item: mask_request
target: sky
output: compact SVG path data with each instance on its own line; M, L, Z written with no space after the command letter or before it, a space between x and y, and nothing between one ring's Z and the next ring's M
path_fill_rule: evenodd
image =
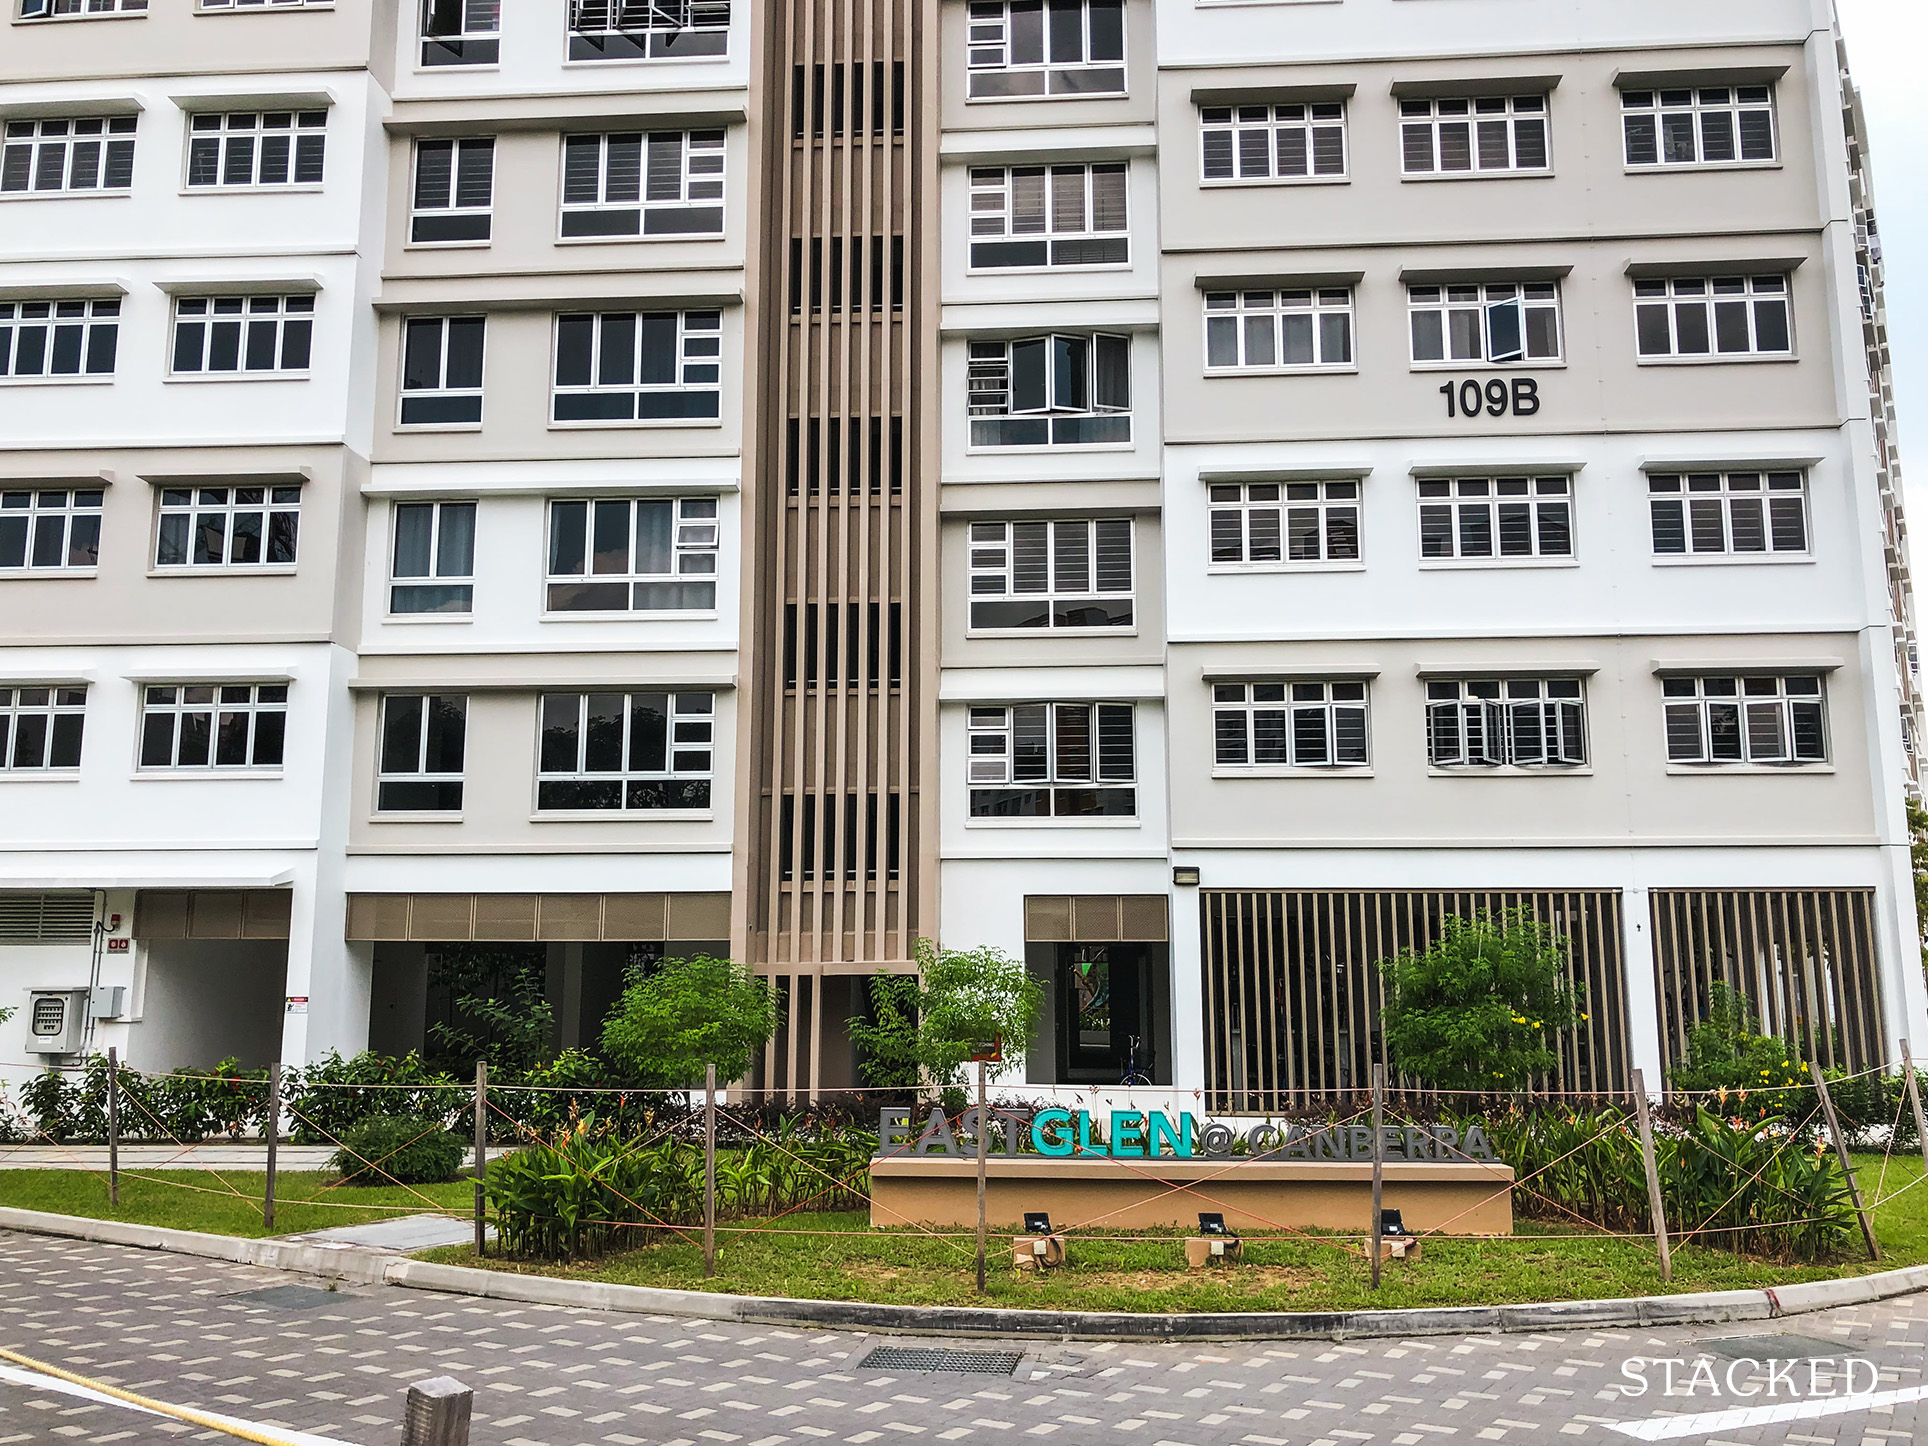
M1928 51L1928 0L1836 0L1853 78L1861 90L1868 121L1877 216L1885 261L1887 306L1903 461L1904 505L1915 529L1928 529L1928 108L1921 105L1919 57Z

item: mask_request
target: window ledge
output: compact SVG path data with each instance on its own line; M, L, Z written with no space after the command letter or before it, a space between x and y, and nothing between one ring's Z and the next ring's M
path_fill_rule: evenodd
M0 785L56 782L77 783L81 778L81 770L77 768L67 769L19 769L0 767Z
M365 815L365 822L372 824L460 824L464 819L461 811L378 811Z
M321 194L326 188L324 183L193 186L180 188L176 194L182 197L192 197L214 195L247 195L251 196L289 194Z
M1669 762L1665 768L1666 775L1675 777L1736 776L1756 777L1795 774L1833 774L1837 771L1835 765L1819 763L1765 764L1727 762L1699 764L1682 764Z
M726 63L732 58L728 54L678 57L622 57L596 60L576 59L566 59L561 62L564 70L577 69L594 70L627 66L672 67Z
M1084 92L1073 94L1016 96L971 96L967 94L966 105L1051 104L1093 100L1129 99L1130 93L1127 89L1115 92ZM987 70L974 73L1001 73ZM1100 68L1116 68L1114 65Z
M1113 638L1140 636L1137 626L1115 627L1080 627L1016 629L985 629L967 628L965 636L969 640L1048 639L1069 639L1088 636Z
M311 380L311 371L295 372L245 372L190 375L169 375L162 378L163 384L179 384L196 385L226 383L306 382Z
M1750 354L1726 354L1703 356L1636 356L1637 365L1645 367L1669 367L1692 366L1785 364L1800 361L1800 356L1791 353L1762 355Z
M1215 765L1210 775L1214 780L1269 779L1368 779L1375 776L1375 769L1369 765L1344 765L1328 767L1222 767Z
M484 422L471 423L427 424L395 424L394 433L400 436L407 436L427 434L478 433L484 431Z
M112 385L116 379L115 374L74 376L14 376L0 377L0 387L53 386L81 386L90 385L99 386Z
M1247 575L1342 573L1354 573L1367 571L1367 564L1357 561L1327 562L1306 561L1278 563L1246 563L1240 564L1224 563L1208 564L1207 575L1237 576Z
M1629 176L1698 173L1713 171L1756 171L1785 169L1785 163L1778 159L1769 161L1724 161L1681 163L1626 164L1623 171Z
M1338 175L1200 179L1200 189L1207 190L1257 188L1271 186L1300 186L1345 185L1350 183L1351 178L1349 173ZM1234 4L1329 3L1329 0L1197 0L1202 8L1228 8Z
M405 242L401 248L404 252L413 251L435 251L491 249L493 239L484 240L433 242Z
M1134 262L1128 262L1075 266L1019 266L978 268L967 266L965 276L973 278L995 278L1005 276L1068 275L1108 273L1127 273L1133 269ZM972 238L996 241L1000 238Z
M184 767L176 769L138 770L128 776L132 782L168 782L175 783L213 781L279 781L286 776L283 770L202 768Z
M420 624L437 625L467 625L473 623L473 613L444 613L398 614L391 613L384 615L382 621L384 625L416 625Z
M1135 817L1058 818L967 818L964 825L968 828L1003 830L1086 828L1135 829L1142 827L1144 820Z
M1651 564L1657 567L1714 566L1814 565L1818 560L1813 553L1785 554L1768 553L1760 554L1711 553L1703 554L1655 555Z
M1546 179L1555 178L1556 172L1551 168L1532 170L1515 169L1486 171L1442 173L1401 173L1401 181L1407 183L1453 183L1471 181L1496 181Z
M1083 454L1102 453L1122 453L1136 450L1137 442L1119 443L998 446L966 447L966 455L981 456Z
M0 582L34 580L92 580L99 576L98 566L83 568L25 568L0 570Z
M298 564L288 565L213 564L197 566L148 567L146 574L151 579L205 578L211 579L260 576L289 577L297 575L299 569Z
M1286 366L1241 368L1206 368L1202 375L1208 380L1243 377L1307 376L1330 375L1357 375L1361 369L1356 363L1342 366ZM1281 0L1264 0L1264 3L1281 3ZM1235 313L1219 313L1228 316Z
M82 190L15 191L0 192L0 202L48 200L85 200L111 198L129 199L133 194L131 188L108 189L97 188ZM110 17L86 17L86 18L105 19Z
M1516 558L1421 559L1417 566L1419 570L1444 572L1489 570L1496 569L1512 570L1554 568L1576 568L1582 565L1578 558L1549 558L1529 557Z
M681 428L706 429L720 429L724 423L721 418L711 419L673 419L642 421L638 420L560 422L552 420L547 424L547 430L560 432L581 431L659 430Z
M704 610L682 610L586 612L556 612L544 611L538 614L538 623L586 623L601 624L687 620L692 621L716 621L720 616L718 609Z
M1496 766L1463 765L1441 766L1428 764L1427 777L1445 779L1491 779L1508 778L1519 779L1561 777L1593 777L1595 772L1591 765L1573 766L1522 766L1516 765Z
M1475 359L1435 361L1412 361L1409 369L1416 373L1461 372L1484 370L1515 372L1539 370L1566 370L1569 364L1565 358L1500 362Z
M716 816L713 810L593 810L563 811L533 811L528 820L533 823L569 823L712 822Z
M12 24L19 27L32 27L75 23L122 20L137 20L147 18L148 12L144 10L90 14L58 15L14 18Z
M553 244L563 247L629 245L643 244L654 245L687 241L706 242L718 242L728 239L725 231L648 235L644 234L612 236L576 237L555 236Z
M418 63L414 68L414 73L419 76L426 76L449 72L460 74L470 74L495 72L501 69L499 61L493 63L422 65ZM429 37L417 37L417 44Z

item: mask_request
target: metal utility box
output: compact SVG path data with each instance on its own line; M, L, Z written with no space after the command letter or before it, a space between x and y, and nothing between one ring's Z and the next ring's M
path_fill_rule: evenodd
M126 1013L126 987L119 985L94 987L91 996L91 1017L97 1020L118 1019Z
M69 1055L79 1053L82 1048L90 990L80 989L32 990L30 1001L27 1046L29 1052L45 1055Z

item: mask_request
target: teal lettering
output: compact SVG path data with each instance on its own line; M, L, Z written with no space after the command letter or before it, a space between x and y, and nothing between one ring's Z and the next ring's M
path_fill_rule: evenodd
M1032 1125L1032 1143L1039 1154L1054 1157L1064 1157L1073 1154L1074 1143L1062 1137L1061 1129L1071 1123L1072 1115L1069 1110L1053 1108L1037 1112Z
M1168 1147L1170 1158L1189 1159L1193 1154L1193 1118L1188 1114L1182 1116L1179 1126L1175 1128L1169 1115L1160 1109L1147 1113L1148 1134L1147 1141L1147 1155L1154 1158L1159 1156L1161 1142Z
M1115 1158L1143 1158L1145 1154L1145 1116L1139 1112L1113 1110L1110 1117L1111 1153Z
M1091 1123L1089 1114L1082 1109L1076 1112L1077 1130L1077 1155L1105 1155L1109 1153L1104 1141L1100 1139L1094 1141L1091 1136Z

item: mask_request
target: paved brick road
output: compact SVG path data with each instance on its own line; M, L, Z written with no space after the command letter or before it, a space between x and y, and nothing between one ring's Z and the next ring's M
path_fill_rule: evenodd
M1660 1400L1660 1375L1645 1400L1623 1398L1621 1364L1630 1357L1694 1357L1697 1339L1790 1331L1878 1362L1883 1392L1924 1385L1928 1298L1763 1324L1677 1330L1268 1345L1010 1344L1025 1355L1014 1377L888 1372L859 1365L874 1345L918 1342L536 1307L385 1288L319 1289L294 1276L155 1253L0 1233L0 1344L160 1399L372 1445L395 1442L408 1380L449 1373L476 1388L476 1446L764 1446L967 1441L973 1446L1046 1440L1065 1446L1439 1446L1462 1442L1626 1442L1608 1424L1744 1404L1707 1395ZM29 1387L0 1384L0 1442L149 1443L214 1438L191 1428ZM1915 1402L1818 1419L1697 1432L1693 1441L1899 1446L1928 1436L1928 1410Z

